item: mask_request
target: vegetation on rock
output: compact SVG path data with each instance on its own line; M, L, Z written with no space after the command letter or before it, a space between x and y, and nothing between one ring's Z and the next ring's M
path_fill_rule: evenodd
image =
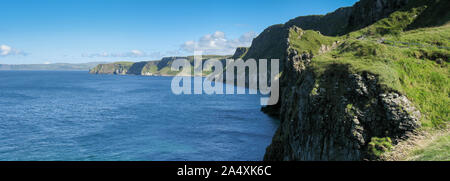
M368 149L369 153L376 157L378 157L382 155L384 153L391 150L393 148L391 139L388 137L381 138L373 137L372 136L371 141L368 145Z
M415 120L419 121L422 126L421 130L439 129L446 126L450 120L449 113L449 85L450 29L448 12L442 13L444 20L430 21L438 15L432 11L442 12L442 10L450 7L449 1L431 0L390 1L376 0L363 0L352 7L338 10L325 16L341 15L344 10L350 13L374 12L369 19L376 20L358 29L352 21L359 15L351 15L347 18L342 16L334 19L349 20L343 24L348 32L319 31L323 26L313 27L314 21L320 25L324 20L324 16L299 18L277 27L287 29L287 45L283 69L281 103L278 107L282 124L274 137L272 145L268 147L265 159L270 160L349 159L347 160L378 157L397 143L418 127ZM270 27L259 36L269 36ZM444 151L449 152L448 147L443 146ZM381 9L377 10L381 6L391 10ZM343 106L344 112L338 108ZM366 149L366 153L358 151ZM296 136L296 140L289 139Z

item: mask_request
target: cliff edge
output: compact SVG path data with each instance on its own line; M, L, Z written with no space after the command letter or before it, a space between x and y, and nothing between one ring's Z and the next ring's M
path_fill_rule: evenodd
M339 9L335 12L322 16L299 17L285 24L269 27L255 39L246 56L263 57L269 52L278 52L270 56L277 56L282 60L280 84L280 103L274 106L264 107L263 111L279 117L280 125L266 151L264 160L375 160L400 142L407 139L419 128L427 130L438 129L448 124L449 81L448 66L450 54L450 29L448 12L440 15L446 20L431 21L441 9L448 9L450 5L449 1L429 0L422 1L408 0L362 0L351 7ZM331 30L326 24L332 25Z

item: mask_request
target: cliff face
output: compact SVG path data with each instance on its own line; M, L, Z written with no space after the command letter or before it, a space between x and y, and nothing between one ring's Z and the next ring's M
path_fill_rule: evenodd
M90 69L89 73L94 74L104 74L127 75L133 75L154 76L173 76L177 75L180 71L172 71L171 66L174 61L178 59L185 59L189 61L193 67L194 63L194 56L188 56L186 57L165 57L158 61L129 62L119 62L107 64L100 64L94 68ZM205 55L207 56L203 56L203 62L211 58L215 58L220 60L224 60L226 58L231 56ZM244 51L246 48L238 48L238 51ZM236 52L239 54L244 52Z
M397 63L401 60L413 58L409 61L429 62L432 66L433 59L411 57L408 53L412 50L404 47L386 47L383 36L395 29L401 32L414 24L420 24L419 19L431 19L429 14L424 14L432 8L436 11L448 6L448 2L436 0L423 1L393 0L362 0L352 7L342 8L324 16L310 16L296 18L282 25L275 25L268 28L253 41L246 58L263 57L272 55L282 60L282 75L280 82L280 101L278 105L261 108L265 112L280 118L281 124L265 154L264 160L353 160L376 159L376 155L369 151L373 138L389 138L394 145L420 126L423 115L421 111L430 114L429 110L419 110L416 103L411 102L410 96L416 99L414 91L405 91L395 87L411 88L411 84L404 82L405 77L395 77L399 74L408 76L414 72L404 73L404 69L410 69L403 63ZM344 35L350 33L347 38L337 37L328 37L322 35ZM419 37L405 36L412 41L421 41ZM446 77L444 65L441 76ZM376 65L387 68L380 71ZM449 22L448 18L439 22ZM403 66L400 70L396 64ZM446 88L439 88L445 92ZM265 52L278 52L273 54ZM443 68L438 65L436 69ZM384 18L383 22L377 22ZM407 97L406 92L410 92Z
M137 75L141 75L143 72L144 65L145 66L150 62L136 62L138 63L133 63L127 71L126 74Z
M282 89L280 117L281 123L279 128L274 136L272 144L267 149L264 160L360 160L372 157L365 152L372 137L389 137L394 140L398 139L420 126L420 114L406 97L395 92L384 90L378 83L377 77L369 73L353 74L343 65L335 65L343 67L334 67L329 69L319 78L309 69L310 55L299 55L297 51L290 49L288 53L287 63L284 71L291 76L283 81L287 84Z
M287 27L296 26L306 30L313 30L320 31L322 34L330 36L341 35L360 29L369 25L381 19L386 17L393 12L403 7L408 4L409 0L361 0L351 7L340 8L333 12L325 15L306 16L298 17L289 21L284 25Z
M116 63L112 64L100 64L95 67L91 69L90 69L89 73L94 74L109 74L122 75L126 75L132 64L128 63Z
M348 19L347 31L349 32L360 29L369 25L381 19L386 17L395 11L407 5L409 2L414 0L362 0L353 6L352 11Z

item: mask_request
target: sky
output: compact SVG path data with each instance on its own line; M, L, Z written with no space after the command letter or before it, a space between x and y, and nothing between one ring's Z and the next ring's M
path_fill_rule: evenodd
M317 14L325 14L341 7L353 5L357 0L213 0L43 0L1 0L0 8L0 64L37 64L60 63L110 62L119 61L141 61L156 60L166 56L181 56L193 54L193 50L199 50L206 54L217 54L224 55L233 54L236 47L243 46L250 46L252 39L270 25L283 23L298 16Z

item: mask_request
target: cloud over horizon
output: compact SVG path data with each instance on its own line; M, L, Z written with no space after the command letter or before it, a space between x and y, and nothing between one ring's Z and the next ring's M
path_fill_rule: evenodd
M175 56L192 55L196 51L202 51L203 54L208 55L233 55L237 47L249 47L254 39L257 35L255 32L248 32L235 39L231 39L226 36L224 32L220 31L217 31L211 34L207 34L201 37L200 37L198 41L187 41L181 45L180 45L179 49L170 51L163 52L157 51L158 52L147 53L143 51L135 49L126 52L118 53L105 52L99 53L86 54L82 54L82 57L95 58L101 57L120 58L146 58L159 59L165 56Z
M23 55L23 56L27 55L26 53L17 49L11 47L7 45L1 44L0 47L0 56L4 56L17 55Z
M248 32L242 35L236 39L231 39L226 37L225 32L217 31L212 34L207 34L203 36L197 41L188 41L181 45L181 50L191 53L194 51L203 51L203 54L229 55L234 54L236 47L249 47L251 44L253 39L257 36L255 32Z
M131 50L131 51L120 53L107 53L107 52L88 54L82 54L83 57L95 58L96 57L110 57L135 58L144 57L148 57L152 58L161 56L161 53L159 52L149 53L151 54L138 50Z

